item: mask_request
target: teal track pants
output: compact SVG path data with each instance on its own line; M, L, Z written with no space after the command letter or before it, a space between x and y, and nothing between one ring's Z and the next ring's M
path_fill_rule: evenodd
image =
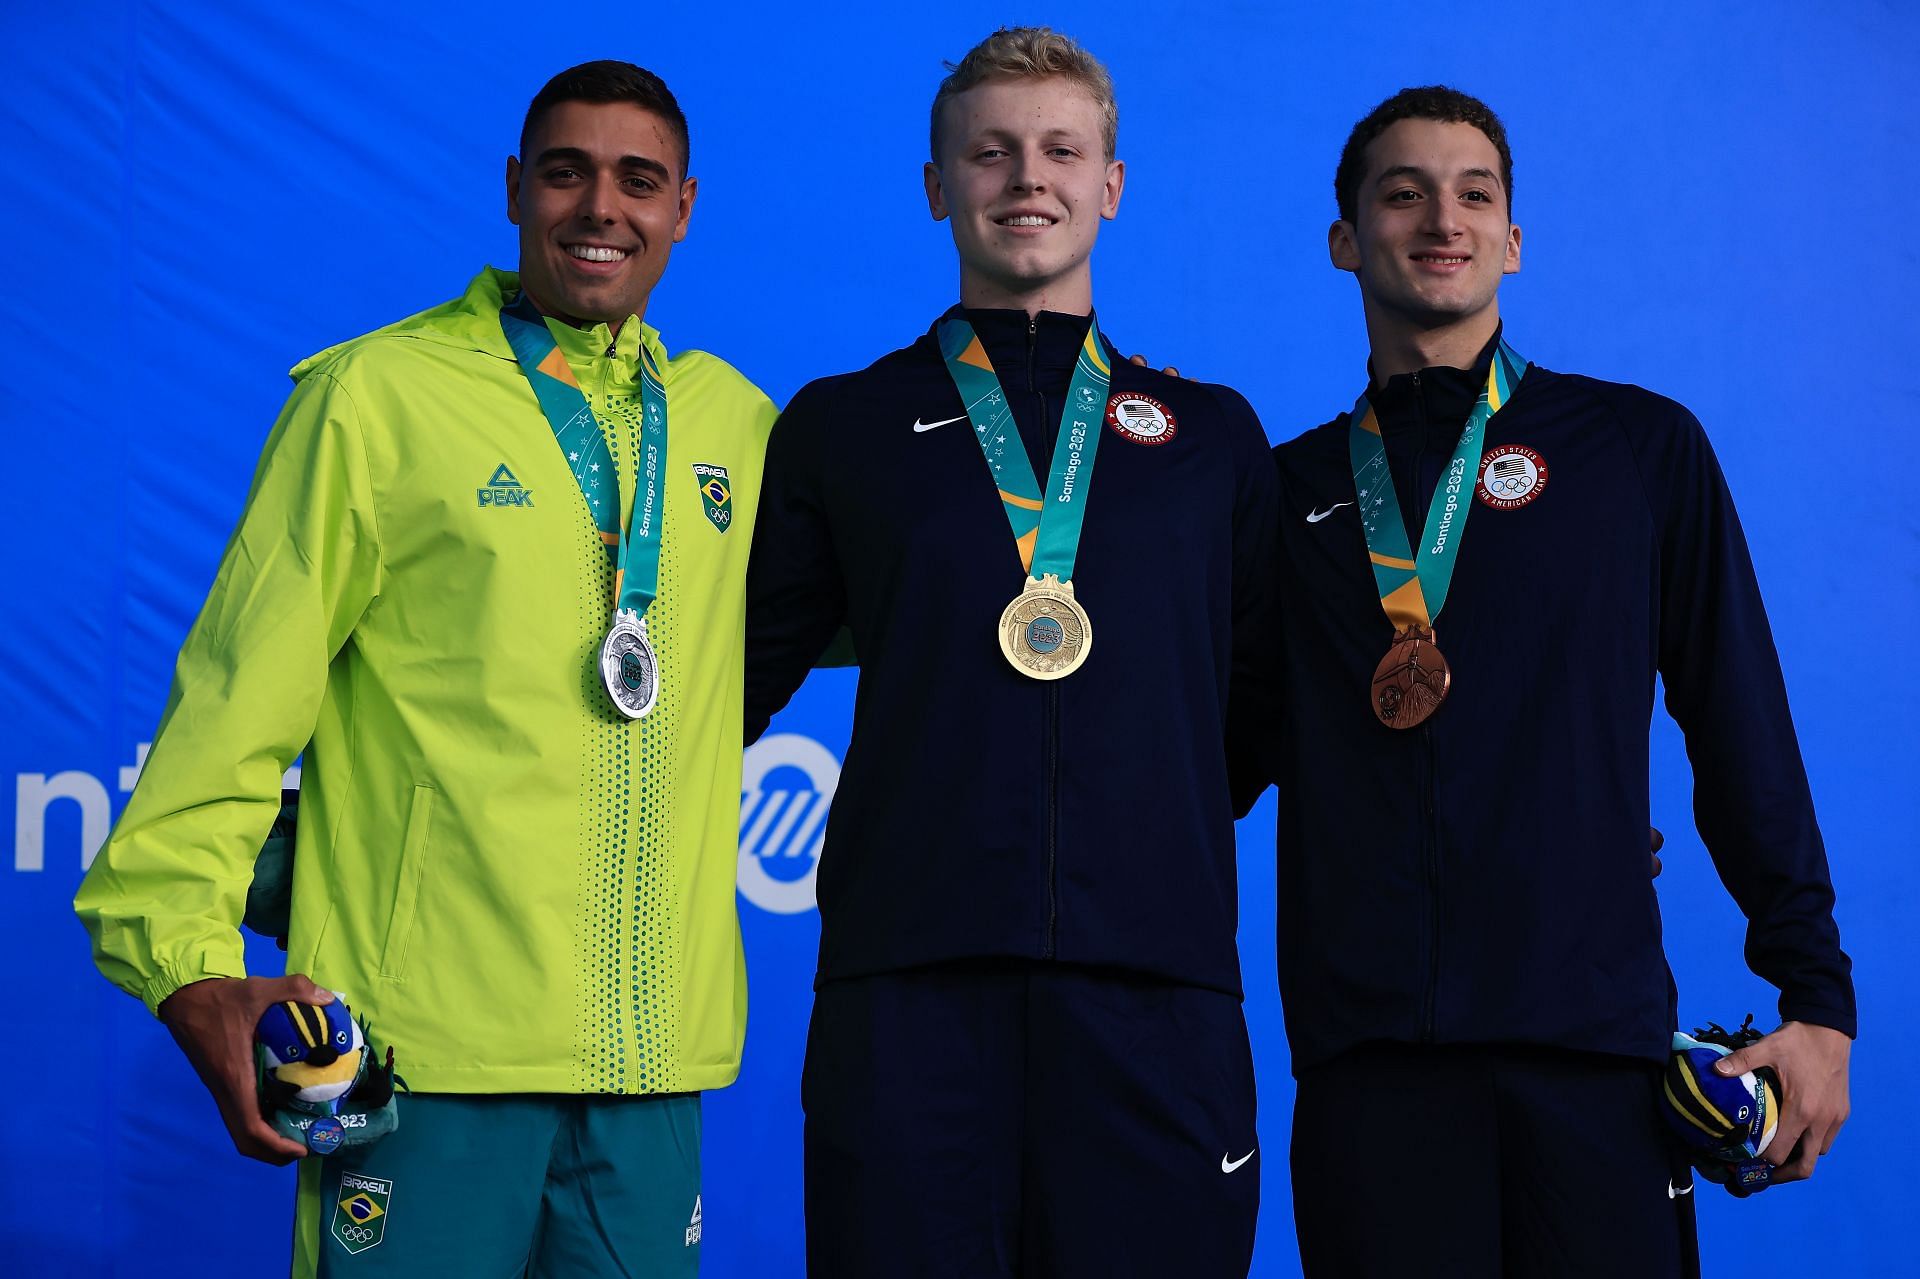
M483 1279L633 1275L651 1278L697 1275L700 1250L700 1096L627 1096L402 1094L398 1130L371 1146L303 1160L299 1171L292 1273L295 1279L455 1275Z

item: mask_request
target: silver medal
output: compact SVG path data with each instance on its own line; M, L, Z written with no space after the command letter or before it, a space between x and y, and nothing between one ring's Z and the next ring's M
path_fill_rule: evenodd
M644 618L632 610L623 609L618 611L600 651L600 668L604 685L612 702L627 718L638 719L649 713L657 703L659 692L658 662L648 638Z

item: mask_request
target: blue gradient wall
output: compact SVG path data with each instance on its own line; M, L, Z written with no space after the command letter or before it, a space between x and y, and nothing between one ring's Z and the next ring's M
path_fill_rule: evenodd
M1583 6L1013 4L937 10L461 5L200 6L88 1L0 11L9 82L0 99L7 304L0 312L0 443L5 443L0 702L0 901L0 1268L15 1274L269 1274L285 1256L292 1178L234 1156L212 1107L162 1029L94 973L67 901L131 780L165 695L174 652L202 597L295 360L456 292L479 263L513 263L501 176L526 100L555 69L595 56L629 57L663 72L690 113L700 203L650 315L672 346L715 349L783 400L810 377L858 366L919 333L956 292L951 246L920 196L927 104L947 59L1001 22L1053 22L1109 59L1120 94L1128 192L1095 260L1103 325L1126 347L1243 389L1281 440L1351 403L1365 341L1352 281L1326 265L1332 165L1350 122L1400 85L1446 80L1487 97L1509 121L1526 266L1503 295L1514 341L1544 365L1645 384L1683 400L1708 424L1741 508L1769 602L1832 859L1862 998L1852 1123L1814 1181L1746 1203L1702 1197L1708 1273L1902 1267L1892 1223L1906 1183L1886 1162L1907 1138L1902 1062L1913 1058L1910 919L1920 893L1907 740L1920 708L1909 666L1920 522L1905 488L1917 409L1912 59L1920 21L1903 3ZM788 736L749 759L741 901L754 992L747 1067L737 1087L709 1098L704 1238L710 1276L800 1273L799 1068L818 920L805 903L821 810L850 727L851 672L819 674L774 727ZM1665 720L1655 723L1655 818L1670 835L1660 893L1686 1018L1770 1015L1773 995L1741 966L1741 922L1691 832L1686 756ZM1272 977L1271 794L1241 827L1242 941L1268 1151L1257 1274L1296 1274L1284 1149L1292 1088ZM1404 1158L1443 1163L1410 1117Z

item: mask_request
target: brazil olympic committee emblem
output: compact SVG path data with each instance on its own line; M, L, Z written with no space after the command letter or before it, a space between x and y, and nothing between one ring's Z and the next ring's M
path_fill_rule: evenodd
M733 513L729 475L726 468L708 464L694 464L693 469L700 486L706 516L716 529L723 533L730 529Z
M1532 449L1518 445L1504 445L1488 451L1483 459L1476 485L1476 494L1481 503L1494 509L1507 510L1526 505L1541 496L1549 477L1548 467L1541 455Z
M1172 441L1177 435L1177 422L1166 406L1153 397L1131 392L1115 392L1110 397L1105 416L1106 424L1118 434L1136 443L1148 446L1159 446Z
M390 1208L393 1183L389 1180L343 1171L335 1210L330 1227L330 1234L349 1254L356 1254L378 1245L382 1241Z

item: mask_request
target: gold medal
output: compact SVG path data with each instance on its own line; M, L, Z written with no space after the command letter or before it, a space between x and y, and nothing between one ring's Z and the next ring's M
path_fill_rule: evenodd
M1371 687L1372 708L1381 722L1390 728L1411 729L1426 721L1444 702L1450 687L1450 668L1436 644L1433 630L1413 625L1396 636L1388 652L1376 668Z
M1089 616L1075 598L1071 582L1063 582L1051 573L1039 578L1028 578L1024 590L1003 610L998 629L1000 648L1013 668L1034 679L1051 680L1068 676L1083 664L1091 648L1091 626Z

